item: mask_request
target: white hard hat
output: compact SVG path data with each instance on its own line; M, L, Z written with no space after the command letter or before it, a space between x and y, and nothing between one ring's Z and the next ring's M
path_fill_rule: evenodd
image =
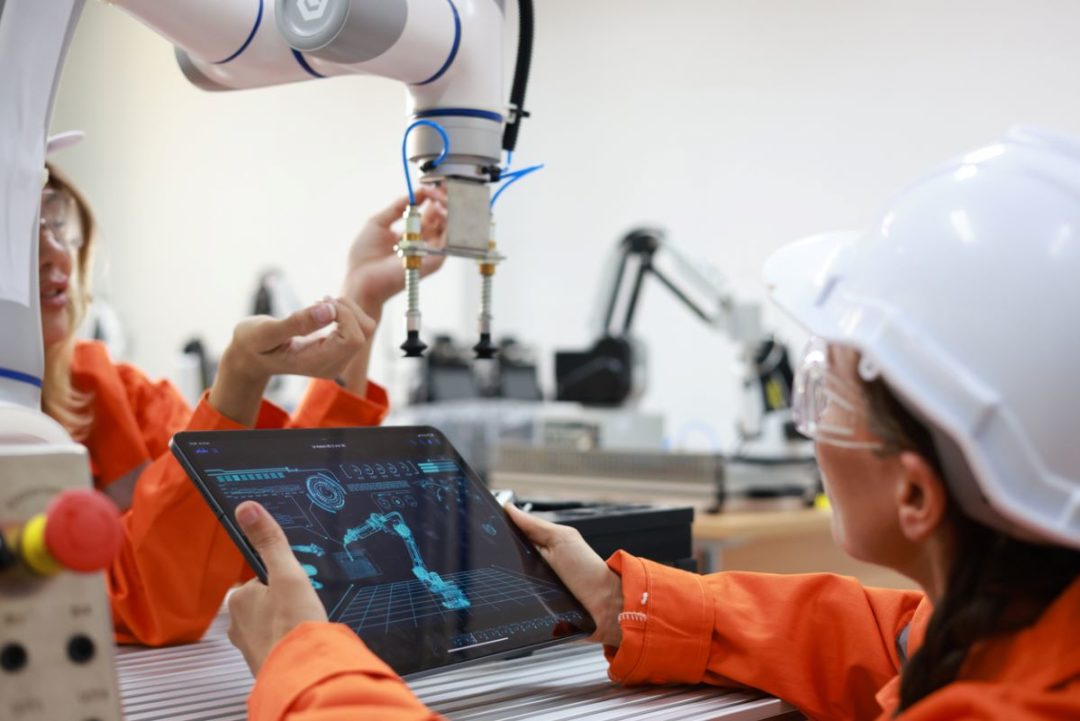
M765 278L776 303L818 337L857 349L862 355L859 372L867 380L880 374L903 402L931 427L951 491L965 513L1017 537L1080 548L1080 140L1048 131L1020 127L998 142L952 161L905 189L869 231L815 236L778 250L766 263Z

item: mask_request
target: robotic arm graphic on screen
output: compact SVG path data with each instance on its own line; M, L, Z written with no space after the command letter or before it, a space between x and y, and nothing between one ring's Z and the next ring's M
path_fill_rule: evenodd
M471 604L459 587L453 583L445 581L435 572L428 569L426 564L421 556L412 531L399 512L381 514L376 512L371 514L366 522L360 526L349 529L345 534L342 542L347 553L350 545L367 538L378 532L398 536L404 543L412 561L412 572L432 594L440 596L443 607L450 609L459 609L468 608Z

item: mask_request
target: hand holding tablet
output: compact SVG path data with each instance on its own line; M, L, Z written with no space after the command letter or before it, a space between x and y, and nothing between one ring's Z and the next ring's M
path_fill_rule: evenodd
M304 570L292 552L287 538L271 516L257 502L241 503L235 515L238 526L265 562L272 585L253 580L231 593L228 598L230 616L229 639L242 653L255 676L273 647L296 626L309 621L327 621L327 615Z

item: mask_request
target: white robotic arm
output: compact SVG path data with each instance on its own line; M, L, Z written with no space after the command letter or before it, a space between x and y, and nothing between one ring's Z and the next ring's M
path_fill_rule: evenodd
M435 121L446 135L423 123L410 132L407 158L422 169L421 181L444 185L448 199L447 245L438 251L418 242L419 235L408 228L400 250L407 270L425 253L436 252L477 260L484 285L479 353L490 355L491 277L500 259L493 242L488 183L499 180L502 149L512 150L522 110L531 44L532 0L519 0L522 22L517 70L509 105L503 100L502 45L505 0L113 0L120 7L174 43L181 68L192 83L210 90L244 89L349 74L379 75L405 82L408 92L407 112L411 121ZM70 37L84 0L0 0L0 187L0 322L9 341L0 350L0 400L36 409L42 374L36 272L36 206L52 96ZM409 340L404 347L409 354L419 354L425 346L419 341L418 273L406 273L409 293Z
M117 0L113 2L174 43L180 67L192 83L206 90L244 89L344 75L365 74L391 78L407 84L409 99L408 113L414 118L438 118L450 137L449 155L432 174L491 180L487 167L499 166L506 109L502 83L503 2L496 0ZM417 131L409 159L422 164L437 157L442 150L441 139L433 130Z

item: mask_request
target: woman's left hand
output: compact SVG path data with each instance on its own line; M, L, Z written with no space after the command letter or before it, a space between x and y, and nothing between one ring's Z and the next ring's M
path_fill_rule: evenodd
M299 624L309 621L327 621L327 614L307 575L293 553L288 540L275 519L258 502L246 501L236 508L236 520L267 568L267 585L255 578L232 593L228 601L230 620L228 635L230 641L241 651L253 674L257 674L273 647Z

